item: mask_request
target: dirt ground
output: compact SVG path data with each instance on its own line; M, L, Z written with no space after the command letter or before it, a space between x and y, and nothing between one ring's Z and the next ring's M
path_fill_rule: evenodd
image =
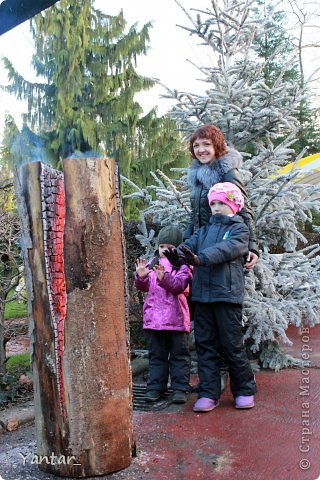
M14 432L0 436L0 480L53 480L56 476L42 472L36 464L32 464L32 458L36 451L36 442L35 429L34 425L27 425ZM127 472L123 471L113 475L94 477L89 477L92 479L104 479L113 480L120 479L128 479L137 480L141 478L139 473L135 477L133 472L129 478Z
M0 436L0 480L53 480L56 476L41 471L37 465L32 460L33 456L36 452L36 444L35 429L34 425L23 426L18 430L5 435ZM141 477L141 471L135 473L134 462L130 468L131 472L124 471L105 476L91 477L89 478L100 480L106 479L111 480L117 480L124 479L137 480L143 478L147 479L148 477ZM74 480L71 476L67 478Z

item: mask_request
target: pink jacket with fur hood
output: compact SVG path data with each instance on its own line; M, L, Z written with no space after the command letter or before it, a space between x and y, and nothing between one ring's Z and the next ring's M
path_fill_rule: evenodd
M192 278L190 267L186 265L182 265L178 270L173 269L169 261L165 258L160 258L158 263L164 266L165 272L163 280L160 283L157 279L156 273L152 271L148 276L142 279L135 275L134 285L138 289L148 293L143 306L143 328L154 330L166 330L190 332L190 315L187 300L187 296L189 292L189 282Z

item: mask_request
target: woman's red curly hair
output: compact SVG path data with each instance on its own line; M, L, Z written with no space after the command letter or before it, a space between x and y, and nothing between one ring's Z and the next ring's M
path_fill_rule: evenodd
M193 159L196 158L194 152L193 148L193 144L197 138L206 138L211 140L215 151L215 157L218 158L223 155L227 152L227 147L225 139L220 129L212 124L206 124L208 125L203 125L196 129L192 135L189 141L189 151Z

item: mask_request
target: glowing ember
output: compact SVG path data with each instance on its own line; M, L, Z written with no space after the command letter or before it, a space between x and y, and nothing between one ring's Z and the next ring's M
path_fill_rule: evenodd
M65 203L64 180L62 173L42 163L40 176L41 190L42 215L44 236L44 250L46 270L46 279L49 298L50 309L54 333L56 364L56 376L58 385L59 397L61 412L63 413L64 398L63 387L62 364L62 357L64 349L64 323L66 315L66 290L63 255L63 236L65 217Z

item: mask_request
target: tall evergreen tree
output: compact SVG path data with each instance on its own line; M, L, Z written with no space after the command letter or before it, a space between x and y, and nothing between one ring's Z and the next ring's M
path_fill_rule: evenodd
M45 139L45 149L48 156L56 159L55 163L76 151L84 152L90 150L109 155L119 163L123 173L129 177L136 172L135 178L145 178L146 171L159 166L163 166L162 162L175 155L175 149L179 140L172 120L157 118L156 110L151 110L147 115L143 115L142 108L135 100L135 94L153 86L155 81L137 74L135 67L137 56L146 54L148 46L150 24L146 24L139 32L135 24L127 30L122 10L117 16L106 15L92 7L92 0L77 2L62 0L55 6L36 16L32 22L32 30L35 47L32 64L41 81L34 83L29 82L16 72L9 59L4 59L10 81L7 90L17 96L28 100L28 110L27 121L30 128L41 133L41 137ZM164 149L170 150L171 155L164 155ZM149 163L149 168L145 167L144 160ZM171 137L170 142L166 135L168 131Z
M19 132L15 125L12 117L7 116L5 120L4 136L2 145L0 147L0 193L1 191L0 200L0 212L11 212L14 207L13 182L12 161L12 156L10 151L12 138Z
M5 373L6 369L5 332L5 326L4 317L6 304L15 299L14 295L9 298L9 294L12 294L17 286L22 275L21 267L22 263L18 246L19 230L19 220L14 210L14 193L13 176L11 166L10 144L12 139L12 118L7 117L6 121L4 142L0 151L0 255L0 375Z
M258 55L256 38L265 34L265 25L254 17L252 8L258 4L254 1L240 3L234 0L211 0L211 6L193 18L186 12L191 25L184 28L208 47L215 61L208 66L198 66L208 86L206 95L175 92L167 92L177 102L171 114L187 135L201 124L213 123L221 128L229 145L241 151L245 158L242 171L256 218L257 236L260 244L261 256L255 270L246 273L246 296L244 306L244 317L246 321L246 338L250 339L252 351L259 352L262 365L277 369L296 361L279 351L279 342L290 343L286 331L289 323L299 327L312 326L319 322L320 266L319 247L315 246L297 251L298 242L306 242L299 228L312 216L311 209L320 210L320 188L295 182L296 171L286 176L279 175L278 170L284 165L297 158L292 146L299 132L297 113L306 91L287 74L292 65L292 60L288 58L277 72L273 71L269 86L265 80L265 72L274 56L263 59ZM156 184L144 189L137 189L135 194L149 203L144 215L153 216L154 221L163 225L173 221L182 225L186 222L189 205L187 186L183 174L177 182L158 174L154 176ZM142 228L141 241L146 247L151 247L154 241L153 234ZM157 196L154 201L149 191L155 191Z
M265 82L269 87L276 81L288 56L292 57L295 50L292 36L287 27L287 18L285 12L277 10L275 6L272 2L264 0L257 0L257 6L252 11L255 21L260 24L261 32L253 38L253 46L257 55L263 59L264 63L264 67L262 73ZM291 81L300 83L300 79L298 65L298 59L293 57L293 63L286 67L282 77Z
M146 185L150 179L150 170L162 169L165 173L169 173L172 166L177 168L186 166L189 161L189 156L182 144L183 138L179 133L176 123L167 115L160 118L153 117L147 126L142 124L138 126L136 147L134 155L137 161L133 166L133 173L135 173L132 178L138 180L141 185Z
M152 182L152 176L150 172L160 169L167 174L171 171L173 166L177 168L185 167L189 162L189 155L183 143L183 137L178 131L176 123L168 116L166 115L160 118L155 117L150 119L149 124L140 124L137 129L136 136L136 141L133 153L134 160L130 174L130 178L133 183L131 186L128 177L124 176L126 180L123 184L123 196L127 199L131 199L124 202L124 209L126 217L136 219L140 218L140 213L144 206L142 201L129 195L135 190L135 182L142 188Z
M48 146L60 159L78 150L83 152L87 150L104 151L121 163L127 174L130 170L130 148L137 123L140 121L141 107L134 99L135 94L154 85L152 80L138 75L134 67L137 56L146 53L150 24L145 25L139 32L134 24L125 34L126 23L122 11L116 16L106 15L92 7L90 0L75 2L61 0L57 5L36 16L32 22L32 30L35 46L33 65L37 76L44 79L44 82L31 83L25 80L16 72L8 59L4 59L11 84L8 90L28 100L28 120L33 128L47 130Z
M290 81L294 85L299 85L303 89L305 82L303 69L302 48L302 32L300 33L299 46L297 50L296 44L297 42L292 33L288 28L288 19L285 11L278 11L272 2L265 0L259 0L257 8L253 8L254 17L262 26L264 31L255 37L253 41L253 46L256 45L256 51L259 57L264 58L264 64L263 75L265 83L270 86L276 81L288 56L293 59L292 64L287 67L283 73L283 78ZM308 145L308 153L316 153L320 151L319 115L316 108L312 106L312 99L311 90L309 87L308 92L308 98L303 98L297 110L297 117L299 124L299 134L293 144L295 150L298 154ZM277 142L280 143L280 137Z

